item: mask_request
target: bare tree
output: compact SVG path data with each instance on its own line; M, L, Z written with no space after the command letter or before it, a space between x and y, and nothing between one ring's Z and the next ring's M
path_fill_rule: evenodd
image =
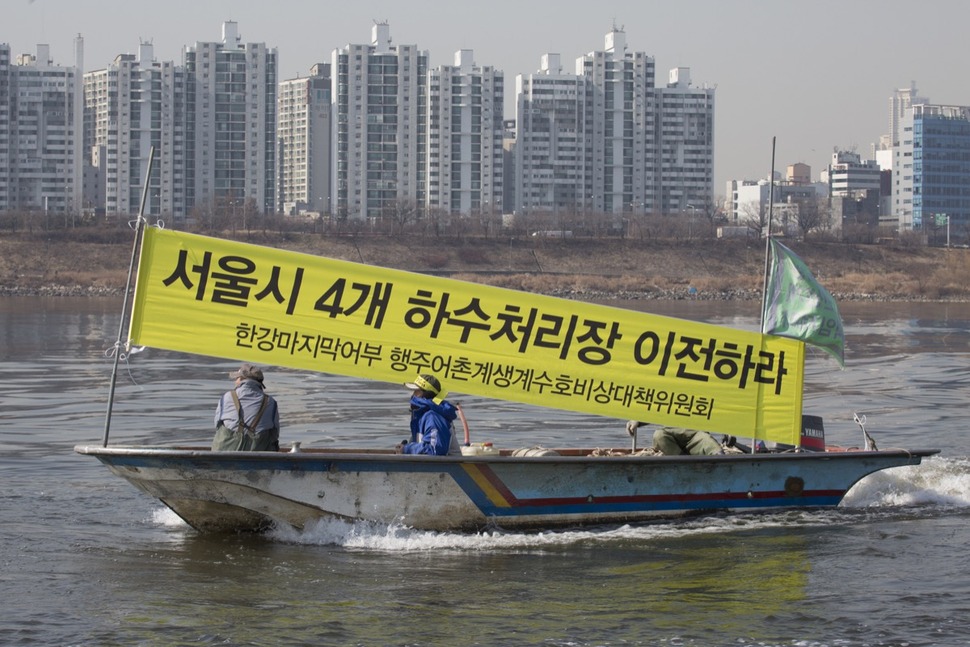
M260 214L259 207L255 199L251 196L246 198L241 208L242 228L246 231L247 239L249 238L250 228L252 227L254 219ZM263 225L263 230L265 234L265 218L261 218Z
M740 206L739 211L739 224L748 227L757 238L761 238L767 226L768 210L766 206L759 202L749 201Z
M717 228L717 224L725 219L720 206L712 200L692 204L693 209L690 215L692 219L691 236L694 238L713 238Z
M388 223L395 234L401 234L405 232L410 224L414 222L418 219L419 213L417 205L413 199L401 198L390 204L385 207L382 212L382 219Z
M799 201L796 218L796 224L803 240L812 232L830 228L831 220L831 212L826 201L816 195L815 199Z

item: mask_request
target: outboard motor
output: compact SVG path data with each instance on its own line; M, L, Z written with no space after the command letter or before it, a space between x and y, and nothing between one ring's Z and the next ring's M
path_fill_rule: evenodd
M812 451L825 452L825 436L822 416L802 415L801 448L806 451Z
M800 438L800 451L825 452L825 436L822 416L802 415L802 428ZM777 443L774 450L778 452L789 452L795 450L795 447L787 444Z

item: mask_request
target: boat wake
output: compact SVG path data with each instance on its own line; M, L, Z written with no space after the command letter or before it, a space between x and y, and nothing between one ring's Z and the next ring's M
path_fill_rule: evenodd
M921 465L892 468L869 475L848 491L840 507L853 508L865 508L927 505L962 508L970 507L970 458L945 458L937 456L925 459Z

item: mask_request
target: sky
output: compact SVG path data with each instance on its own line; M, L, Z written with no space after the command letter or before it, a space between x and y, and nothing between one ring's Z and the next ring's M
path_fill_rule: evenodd
M504 71L507 99L506 118L512 118L515 76L537 71L544 53L559 53L567 71L572 71L575 58L605 48L605 35L615 26L625 31L628 49L647 53L655 59L657 84L665 83L671 67L689 67L694 86L715 87L715 196L723 197L728 179L766 179L772 169L772 143L775 139L775 169L783 173L788 165L799 162L810 165L814 180L829 163L834 149L855 150L868 159L872 147L889 128L889 99L895 90L915 83L921 95L938 104L970 106L970 4L961 0L925 0L921 3L899 0L680 0L676 2L641 0L492 0L482 1L410 0L331 2L318 0L4 0L0 20L0 42L10 44L13 55L36 52L36 44L47 44L56 65L74 65L74 37L84 36L84 71L104 68L119 54L137 52L140 41L152 41L156 60L180 63L184 46L220 40L223 21L236 20L243 42L262 42L278 50L281 80L307 75L313 63L330 61L331 51L349 44L369 43L374 21L389 23L392 43L412 45L429 52L431 66L451 65L457 49L473 49L475 63Z

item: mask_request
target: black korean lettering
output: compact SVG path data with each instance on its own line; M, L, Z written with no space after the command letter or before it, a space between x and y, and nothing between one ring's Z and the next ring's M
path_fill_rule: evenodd
M214 284L211 298L212 302L243 307L247 306L251 290L258 282L252 275L256 269L256 263L247 257L229 255L219 258L217 264L219 271L213 271L211 275Z
M592 365L600 365L607 364L612 358L610 351L622 336L619 332L619 322L612 322L607 336L603 338L602 333L609 324L600 321L584 320L582 324L586 327L586 331L576 336L577 343L590 342L594 345L582 347L577 354L580 361Z
M275 265L272 269L270 278L265 287L253 296L258 300L262 300L267 297L271 297L278 303L287 302L286 314L290 315L293 314L302 283L302 279L304 272L304 268L297 268L289 294L285 297L280 286L281 280L281 268Z
M176 267L170 275L163 280L163 284L167 287L177 281L181 282L187 289L193 287L193 283L189 276L188 261L188 251L184 249L179 251ZM192 271L198 275L199 279L196 289L196 294L195 299L200 301L204 298L208 276L209 269L211 265L211 252L203 252L202 263L192 266Z
M501 322L499 328L490 335L490 339L495 340L504 337L513 343L518 341L518 353L525 353L528 347L537 316L536 308L530 308L527 319L521 314L519 306L512 304L507 304L504 310L496 315L496 319Z

